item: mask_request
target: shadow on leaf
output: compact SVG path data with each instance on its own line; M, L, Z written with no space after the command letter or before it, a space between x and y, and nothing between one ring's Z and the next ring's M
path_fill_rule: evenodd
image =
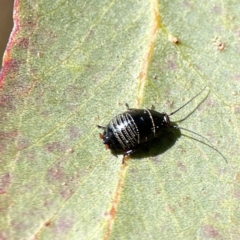
M168 150L174 145L177 140L181 135L181 131L178 129L174 128L170 128L163 132L161 136L152 140L139 145L136 149L136 151L130 155L131 160L132 159L141 159L145 158L152 157L162 154ZM122 155L124 153L121 151L111 150L111 153L116 156L118 155ZM171 123L172 127L173 126L177 124Z

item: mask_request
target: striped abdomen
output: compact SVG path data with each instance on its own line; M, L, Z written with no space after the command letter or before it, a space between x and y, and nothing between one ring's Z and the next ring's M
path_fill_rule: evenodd
M158 136L160 132L167 127L169 123L169 119L167 118L165 113L160 113L153 110L147 109L130 109L123 113L118 115L112 119L106 127L103 136L104 144L108 145L110 149L133 149L139 146L141 143L152 140L153 138Z
M112 131L115 137L122 147L123 149L128 148L134 147L140 143L140 139L139 132L138 128L134 120L130 114L126 112L125 113L117 115L116 117L111 120L108 126Z

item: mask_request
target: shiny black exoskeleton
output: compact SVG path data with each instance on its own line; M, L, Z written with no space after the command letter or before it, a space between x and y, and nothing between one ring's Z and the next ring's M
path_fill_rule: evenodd
M126 103L127 110L113 118L106 127L98 126L100 128L104 129L104 133L99 135L103 139L103 143L107 146L106 147L112 150L123 150L124 154L124 157L131 154L142 144L160 136L162 132L166 130L170 125L169 116L165 113L160 113L154 110L150 109L130 109ZM123 157L123 162L125 161Z
M128 156L134 152L145 143L150 141L156 138L161 137L162 133L166 132L169 127L177 129L182 129L192 133L205 139L210 145L216 151L227 161L225 157L210 143L210 141L201 135L190 130L180 127L176 125L171 125L169 116L173 115L185 106L199 95L206 87L186 103L182 106L170 114L162 113L156 111L152 109L137 109L129 108L128 104L126 104L128 110L116 116L110 121L106 127L97 125L98 127L104 130L103 134L100 134L100 138L103 139L105 146L111 150L123 150L123 162L124 164L125 157Z
M110 121L110 122L106 127L103 134L104 136L104 144L109 145L110 149L130 149L135 147L142 143L149 141L156 137L160 135L163 130L167 129L170 123L168 115L164 113L160 113L156 111L148 109L128 109L128 111L118 115Z

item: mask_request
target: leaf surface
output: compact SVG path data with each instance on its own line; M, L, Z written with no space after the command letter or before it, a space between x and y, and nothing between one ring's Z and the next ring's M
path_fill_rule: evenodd
M240 236L239 223L240 176L239 165L240 156L239 138L240 112L239 61L239 18L240 4L236 1L211 1L205 2L177 1L51 1L15 1L14 12L15 25L6 50L0 80L2 87L0 94L0 110L1 122L0 139L1 165L0 184L1 200L0 239L177 239L205 239L209 238L236 239ZM121 155L117 158L107 151L98 136L100 131L95 125L106 125L118 113L124 111L126 102L132 107L140 108L153 106L161 112L172 113L206 86L206 90L196 99L170 118L174 121L184 119L178 125L203 135L224 155L228 162L202 138L182 130L182 136L176 139L168 149L158 154L132 158L123 166ZM184 133L200 141L183 136Z

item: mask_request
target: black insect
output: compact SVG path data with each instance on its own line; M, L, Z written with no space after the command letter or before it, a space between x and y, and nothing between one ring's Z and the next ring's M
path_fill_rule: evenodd
M206 87L196 95L182 106L173 112L169 114L163 113L158 112L152 109L139 109L129 108L128 104L126 104L127 110L113 118L106 127L96 125L100 128L104 130L103 134L100 134L100 138L103 139L105 146L111 150L123 150L123 164L127 157L140 148L147 142L151 141L155 138L159 138L169 128L181 129L190 132L203 138L209 143L211 147L212 147L227 161L225 157L210 143L208 139L199 134L187 129L172 124L169 117L177 112L184 107L202 93Z

